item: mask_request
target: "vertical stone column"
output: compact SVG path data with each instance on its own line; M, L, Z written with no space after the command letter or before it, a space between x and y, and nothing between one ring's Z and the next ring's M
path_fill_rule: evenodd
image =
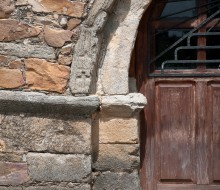
M98 119L97 120L93 130L93 167L95 178L95 182L93 188L95 190L107 189L110 190L118 189L131 190L137 190L140 188L139 183L138 169L139 169L139 128L138 115L139 111L143 108L146 103L146 99L143 95L136 93L127 95L107 96L102 97L102 109Z

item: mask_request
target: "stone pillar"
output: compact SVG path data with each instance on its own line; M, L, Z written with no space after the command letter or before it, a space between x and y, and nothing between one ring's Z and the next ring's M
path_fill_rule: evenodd
M139 176L138 174L140 157L139 159L139 128L138 115L139 111L143 108L146 103L146 98L142 95L137 93L127 94L129 95L103 96L101 99L101 112L95 123L93 131L93 166L95 182L93 188L95 190L100 190L105 189L112 190L116 189L131 190L136 190L140 189L139 182Z

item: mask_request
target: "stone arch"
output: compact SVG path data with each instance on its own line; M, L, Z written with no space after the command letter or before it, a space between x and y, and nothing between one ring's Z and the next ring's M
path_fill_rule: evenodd
M71 72L70 87L72 94L96 94L106 95L129 94L128 73L132 51L133 49L137 33L137 29L140 21L144 13L150 2L150 0L139 0L141 1L133 0L110 0L106 1L100 0L96 0L87 20L83 24L80 37L76 45Z

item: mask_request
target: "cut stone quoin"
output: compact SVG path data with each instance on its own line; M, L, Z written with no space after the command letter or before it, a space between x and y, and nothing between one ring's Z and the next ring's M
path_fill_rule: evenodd
M23 78L22 73L19 69L14 69L0 68L0 88L4 88L9 89L18 88L24 85L25 83L25 82Z
M76 17L82 17L84 10L84 3L76 1L72 2L68 0L28 0L28 2L31 6L32 4L32 10L35 12L47 12L45 13L55 12L59 14L61 14Z
M37 27L33 27L26 24L20 23L19 21L11 19L4 19L0 20L0 41L4 41L4 42L8 41L12 41L20 39L27 38L39 35L41 31L41 29Z
M26 81L29 87L34 90L41 90L52 91L61 93L64 92L66 86L69 78L70 69L68 67L56 64L57 63L52 63L42 59L31 58L25 60L26 72Z

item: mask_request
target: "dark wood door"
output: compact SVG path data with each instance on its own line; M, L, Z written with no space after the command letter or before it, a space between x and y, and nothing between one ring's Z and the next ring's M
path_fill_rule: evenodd
M216 79L192 78L185 79L177 78L171 80L169 79L158 78L148 80L146 87L146 96L148 100L148 104L145 110L145 125L146 129L141 132L146 132L144 154L142 156L142 177L143 189L148 190L220 190L220 81Z
M140 167L142 190L220 190L220 69L220 53L215 48L220 45L220 16L218 12L220 1L212 0L197 0L171 1L155 0L150 6L141 22L132 61L136 63L131 65L130 76L136 76L139 91L147 97L148 103L141 115L141 169ZM177 37L182 39L185 35L186 43L182 41L174 47L174 56L166 50L178 41ZM178 5L179 9L170 14L166 20L163 19L170 10L168 1L172 8ZM177 18L172 18L178 11L182 14ZM196 9L190 9L191 4L200 8ZM190 15L186 21L182 19L188 15ZM211 39L209 35L217 35ZM208 49L212 46L213 53ZM193 11L185 14L186 10ZM188 52L179 52L188 49ZM215 33L209 34L213 29ZM192 39L189 35L195 35ZM211 63L214 59L216 63ZM186 6L183 10L180 8ZM164 70L165 63L167 67Z

